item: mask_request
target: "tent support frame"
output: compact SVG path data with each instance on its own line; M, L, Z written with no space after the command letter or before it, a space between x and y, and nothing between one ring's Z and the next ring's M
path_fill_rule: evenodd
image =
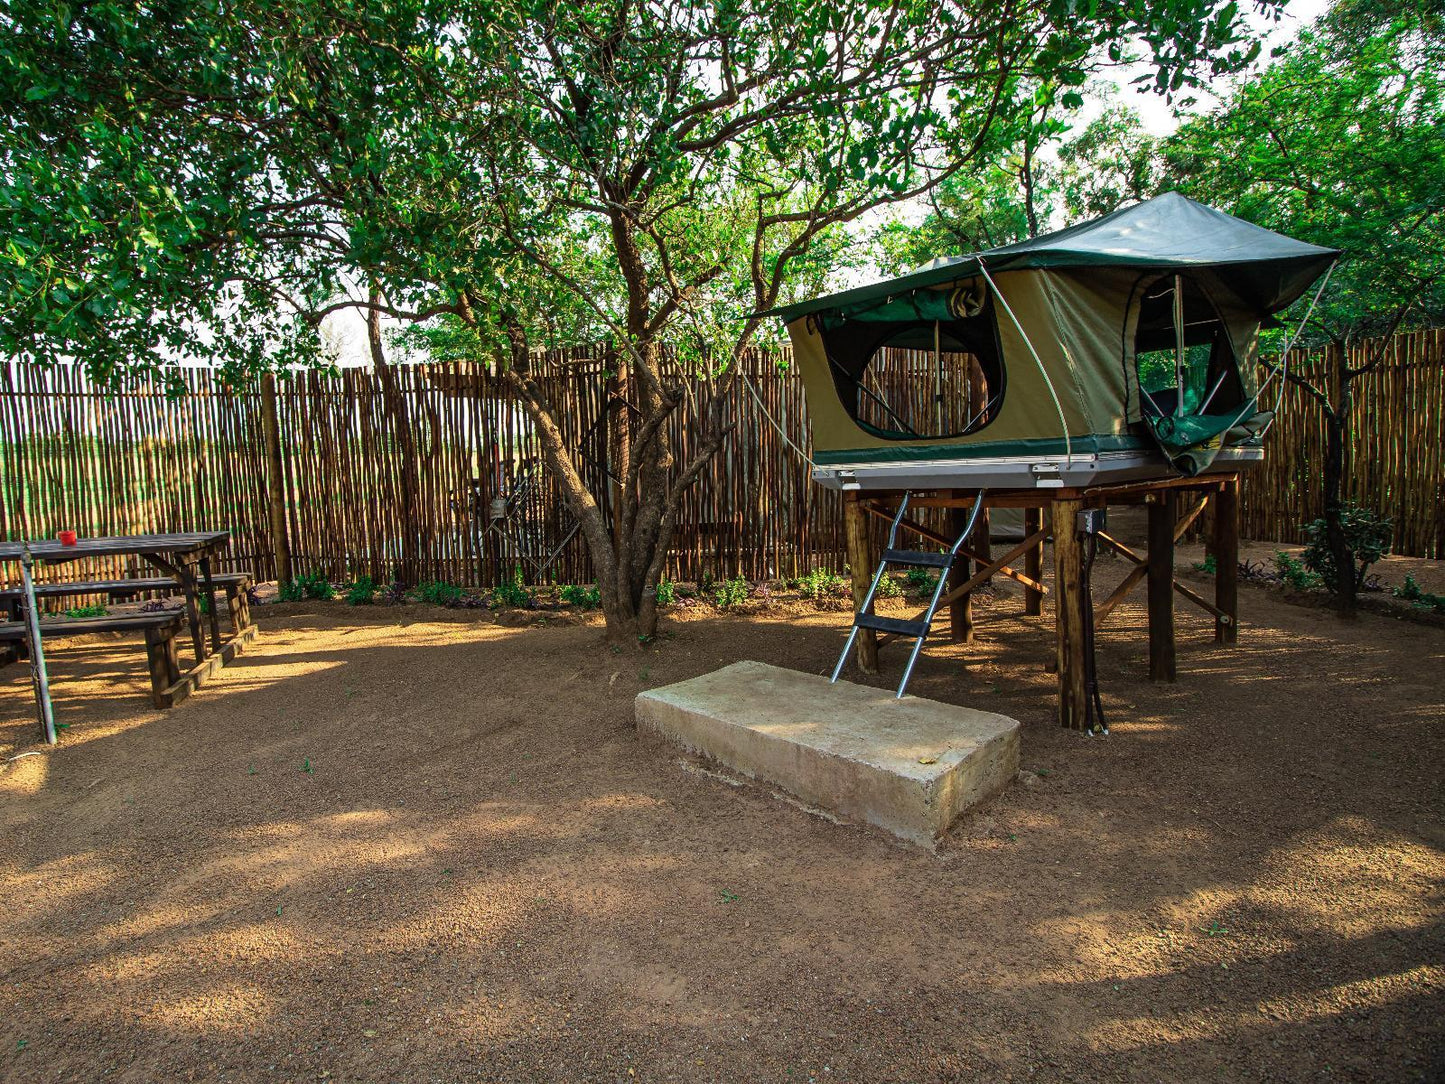
M1141 581L1150 583L1147 625L1151 679L1168 682L1177 679L1173 599L1176 595L1214 617L1216 642L1227 645L1237 643L1238 477L1237 473L1082 488L990 491L983 498L984 508L1023 508L1026 537L995 558L977 531L958 551L957 573L939 602L951 604L953 641L967 644L978 631L970 604L972 593L1001 575L1023 587L1023 618L1042 616L1044 596L1054 599L1055 653L1050 669L1057 677L1059 722L1069 729L1087 728L1087 630L1099 628ZM940 490L912 495L905 516L896 514L903 493L845 492L847 560L854 571L854 591L861 597L870 587L869 570L876 564L875 521L894 523L928 542L947 548L954 540L922 521L931 509L948 513L947 525L978 501L976 490ZM1097 540L1135 565L1111 595L1088 612L1083 580L1084 549L1077 530L1079 512L1141 503L1149 510L1151 546L1142 554L1103 531ZM1207 536L1216 564L1213 600L1173 574L1174 547L1212 506L1213 516ZM878 649L893 637L864 630L855 644L860 669L878 674ZM1043 583L1045 544L1051 537L1064 542L1053 546L1053 584ZM966 621L956 619L962 606ZM1022 558L1022 570L1011 567Z

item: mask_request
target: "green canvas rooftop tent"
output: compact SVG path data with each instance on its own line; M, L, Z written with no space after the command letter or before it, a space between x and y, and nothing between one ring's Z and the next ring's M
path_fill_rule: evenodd
M1089 484L1233 469L1262 457L1258 439L1272 415L1258 408L1258 331L1327 272L1341 253L1282 236L1171 192L1085 224L972 255L942 258L901 277L774 310L787 324L812 418L816 478L828 485L851 488L1022 488Z

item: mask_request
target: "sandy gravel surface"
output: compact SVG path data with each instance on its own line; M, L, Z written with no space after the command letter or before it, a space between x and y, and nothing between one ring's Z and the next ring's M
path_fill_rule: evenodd
M1024 722L1022 782L958 824L936 856L864 827L833 824L777 799L768 786L731 786L634 734L635 692L749 657L819 673L833 663L847 615L787 605L740 618L696 609L671 620L655 648L613 653L592 623L500 626L481 613L314 605L263 606L257 646L175 711L152 712L138 646L58 644L52 656L63 744L0 769L0 1080L9 1081L1338 1081L1438 1080L1445 1071L1445 793L1445 631L1366 615L1351 623L1246 589L1241 647L1218 649L1204 615L1181 610L1179 683L1149 685L1138 597L1101 632L1101 670L1113 735L1090 740L1052 723L1051 630L1007 592L983 605L977 644L929 646L912 691L1010 714ZM0 670L0 754L35 751L26 673ZM1099 591L1124 574L1122 562L1103 563ZM895 681L901 657L894 648L880 681Z

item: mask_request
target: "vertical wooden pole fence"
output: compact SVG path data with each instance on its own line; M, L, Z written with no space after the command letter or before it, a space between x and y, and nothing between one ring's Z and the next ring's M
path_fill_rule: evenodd
M525 416L506 388L485 366L458 363L281 375L233 389L210 370L176 369L170 385L143 378L113 389L95 384L76 367L40 368L0 363L0 527L7 537L38 537L66 528L92 535L224 526L234 532L226 567L286 578L316 569L332 576L439 578L474 586L492 586L520 567L529 580L587 583L595 576L580 536L566 539L572 520ZM806 460L810 429L801 384L783 352L751 350L740 361L751 387L734 387L731 438L684 497L667 575L679 579L742 574L751 579L794 576L816 566L841 570L849 558L843 495L813 483ZM1392 516L1397 554L1445 556L1445 329L1397 335L1379 367L1358 381L1348 497ZM589 484L610 511L621 496L607 469L637 424L637 385L604 350L588 348L546 353L536 370ZM1244 473L1237 500L1239 537L1298 542L1302 525L1321 515L1318 476L1325 434L1319 412L1301 391L1289 386L1262 465ZM946 425L978 407L979 374L938 370L927 352L901 351L878 374L878 388L916 411L944 410ZM667 426L677 464L687 462L697 435L681 410ZM1296 370L1319 380L1342 358L1303 350L1293 360ZM98 559L66 568L63 574L87 578L124 574L121 564ZM928 525L947 531L947 513L929 511ZM1029 553L1025 570L1037 577L1042 554ZM718 389L704 381L696 388L703 404ZM1042 599L1029 596L1029 613L1040 613ZM1370 343L1344 359L1357 364Z

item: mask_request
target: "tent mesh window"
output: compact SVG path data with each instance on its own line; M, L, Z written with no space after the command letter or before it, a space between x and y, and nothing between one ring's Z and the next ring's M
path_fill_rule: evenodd
M883 325L846 324L830 335L829 359L840 398L859 427L884 439L904 440L949 438L978 432L997 416L1002 402L1005 380L991 311L970 318Z
M1142 406L1146 415L1224 414L1241 406L1244 394L1234 350L1226 327L1208 294L1194 281L1183 275L1168 275L1147 284L1140 295L1134 357L1139 383L1145 394ZM1175 317L1182 315L1182 336Z

